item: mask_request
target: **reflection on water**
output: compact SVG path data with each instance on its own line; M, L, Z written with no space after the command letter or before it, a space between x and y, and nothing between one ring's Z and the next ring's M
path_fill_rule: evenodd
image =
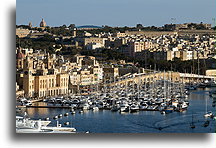
M212 107L212 98L209 97L208 88L204 90L202 89L195 90L190 92L189 99L190 105L187 111L181 113L177 112L165 115L161 115L160 112L154 111L141 111L137 113L129 113L121 114L118 112L112 112L108 110L92 111L86 111L81 115L77 110L75 115L69 114L69 116L67 117L63 115L67 112L69 113L69 109L53 108L27 108L26 110L30 118L36 119L49 117L52 121L51 125L56 125L56 120L52 119L55 115L63 114L62 118L57 120L62 124L67 121L69 121L71 126L75 127L79 131L89 131L95 133L157 133L211 133L215 132L215 120L209 119L210 123L208 127L203 127L203 124L206 120L203 115L205 114L206 110L206 99L207 101L207 109L212 111L215 115L215 108ZM190 124L192 121L192 114L193 116L193 120L196 127L195 129L190 129ZM42 102L39 102L39 105L46 105Z
M45 116L49 115L49 109L47 108L27 108L28 115L31 116L35 116L35 114L38 114L38 116ZM43 102L37 102L39 103L35 103L34 105L39 105L44 106L47 104Z

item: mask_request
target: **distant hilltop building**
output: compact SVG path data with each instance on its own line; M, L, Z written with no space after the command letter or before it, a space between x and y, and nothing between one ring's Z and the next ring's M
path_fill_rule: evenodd
M40 27L46 27L47 26L45 21L44 20L43 18L42 21L40 23Z
M165 29L174 30L189 29L196 29L201 30L206 29L210 29L212 28L211 24L203 23L202 22L199 24L195 23L191 23L177 24L165 24L164 27Z

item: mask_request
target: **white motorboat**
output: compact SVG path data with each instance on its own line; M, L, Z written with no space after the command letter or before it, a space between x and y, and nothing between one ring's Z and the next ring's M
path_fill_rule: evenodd
M131 113L136 112L140 111L139 110L139 106L136 104L132 104L130 107L130 111Z

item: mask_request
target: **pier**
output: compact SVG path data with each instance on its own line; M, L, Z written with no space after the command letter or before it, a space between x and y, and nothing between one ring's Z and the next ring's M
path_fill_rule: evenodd
M69 108L70 110L71 106L42 106L32 105L30 106L26 106L26 108Z

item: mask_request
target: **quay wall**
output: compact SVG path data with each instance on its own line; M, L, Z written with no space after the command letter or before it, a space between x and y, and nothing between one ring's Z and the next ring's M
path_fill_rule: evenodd
M138 84L141 83L152 83L157 80L166 80L171 81L175 83L186 83L195 82L199 83L204 81L207 80L211 80L214 78L212 77L202 75L186 74L181 73L177 72L158 72L156 73L143 74L135 75L134 77L118 81L114 83L115 82L108 84L111 86L119 84L128 85L134 83Z

